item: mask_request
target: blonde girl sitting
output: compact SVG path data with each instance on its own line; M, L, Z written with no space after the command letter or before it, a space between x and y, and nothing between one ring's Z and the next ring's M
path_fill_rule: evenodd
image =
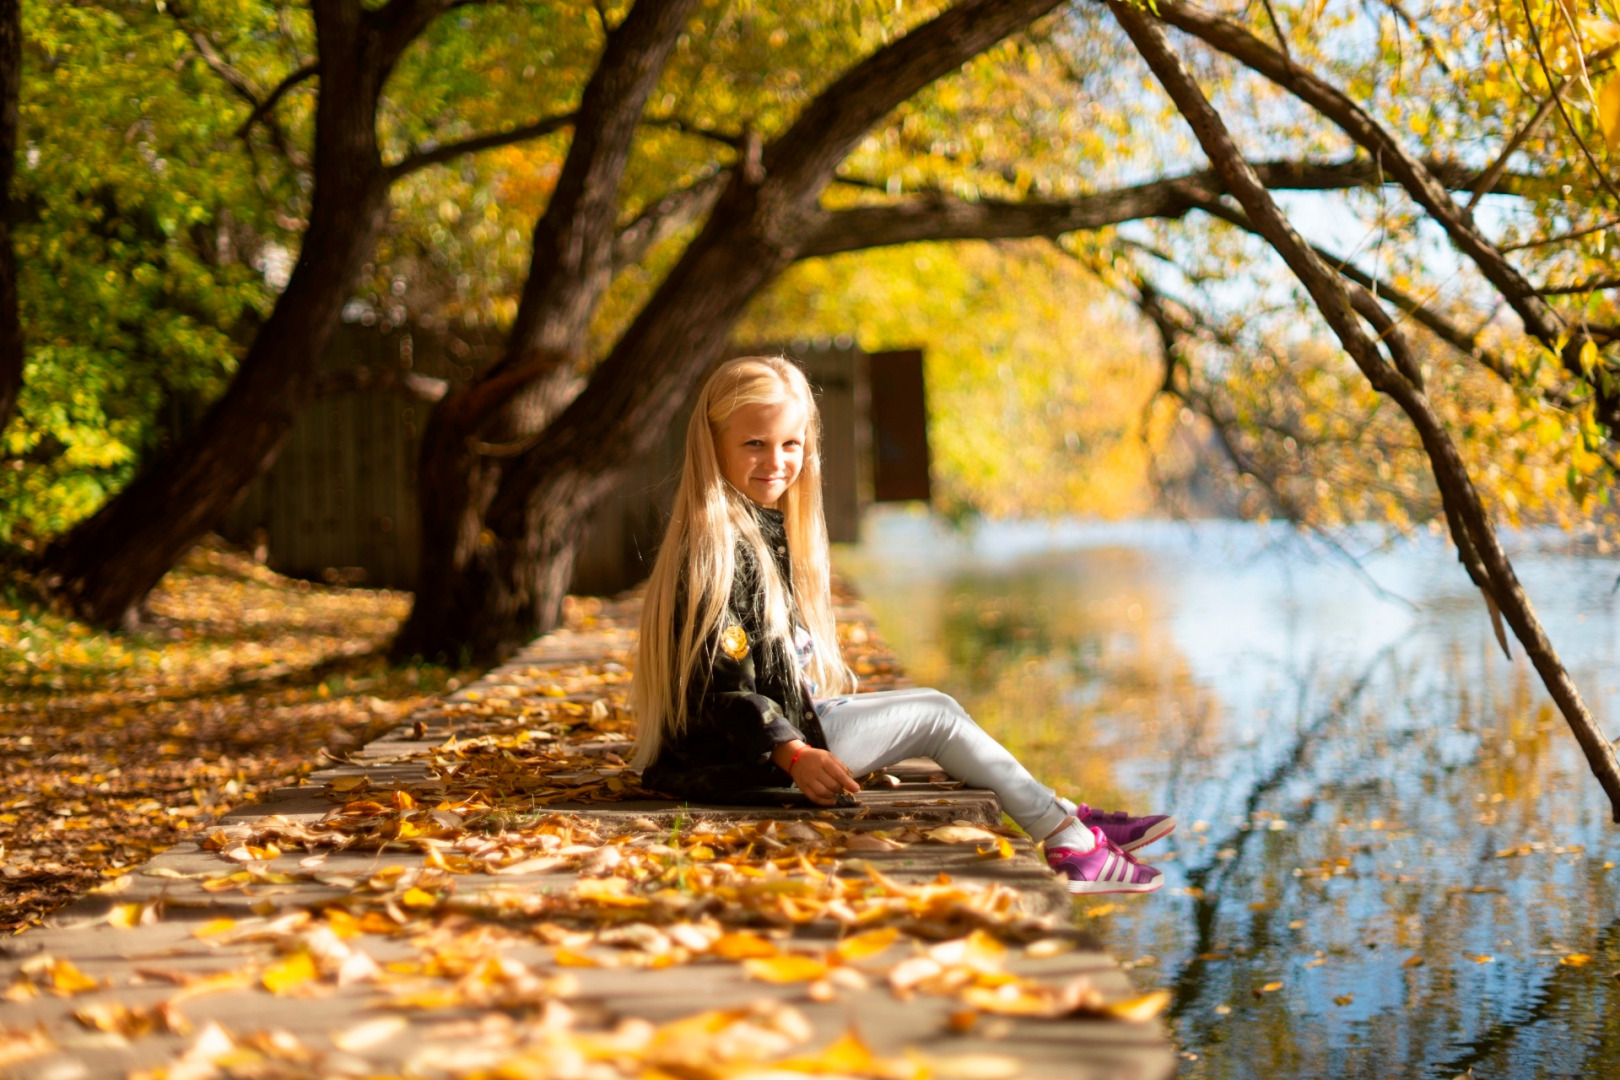
M726 804L758 800L760 789L792 784L819 806L847 801L861 789L856 778L914 756L927 756L958 781L995 791L1007 813L1035 839L1044 839L1048 862L1074 893L1149 892L1161 886L1161 874L1128 854L1174 830L1173 817L1099 813L1056 796L978 726L954 699L934 689L910 689L854 695L855 680L840 658L832 608L819 456L819 416L809 385L797 365L775 357L747 357L726 362L705 382L688 428L682 474L672 517L647 588L632 697L639 725L634 759L646 787L694 801Z

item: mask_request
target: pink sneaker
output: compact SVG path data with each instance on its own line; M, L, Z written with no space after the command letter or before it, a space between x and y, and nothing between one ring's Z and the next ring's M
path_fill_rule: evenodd
M1157 870L1139 862L1121 850L1097 827L1091 829L1097 842L1092 851L1083 853L1064 847L1049 848L1046 853L1047 862L1054 872L1064 879L1068 891L1074 894L1144 893L1157 890L1162 885L1162 874Z
M1079 803L1076 816L1083 825L1100 830L1123 852L1129 853L1154 842L1173 832L1176 826L1175 817L1168 815L1133 816L1123 811L1107 812L1094 810L1084 803Z

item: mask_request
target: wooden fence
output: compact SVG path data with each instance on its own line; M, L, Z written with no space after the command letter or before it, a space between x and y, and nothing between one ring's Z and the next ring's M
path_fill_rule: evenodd
M230 514L222 532L233 541L265 551L268 563L280 572L316 580L408 589L414 587L418 553L418 495L415 484L420 429L431 406L395 390L371 388L324 396L299 416L275 464ZM927 499L928 457L920 351L869 356L842 340L749 350L785 353L802 364L818 394L823 423L823 470L829 534L834 541L857 542L862 508L876 499ZM597 511L576 565L574 591L613 594L647 574L672 501L690 403L686 404L656 450L638 461L617 491ZM446 380L452 389L499 356L500 338L493 333L381 330L346 324L332 345L322 370L339 371L359 365L376 372L397 371Z

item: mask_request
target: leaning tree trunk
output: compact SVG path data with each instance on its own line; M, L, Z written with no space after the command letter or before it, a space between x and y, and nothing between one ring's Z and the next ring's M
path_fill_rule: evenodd
M391 650L395 659L441 653L439 627L456 603L454 586L474 555L484 532L481 520L499 486L505 462L523 440L543 430L573 396L590 322L611 278L619 189L643 109L697 0L641 0L611 33L575 114L574 138L547 207L535 226L530 270L504 356L487 373L432 411L423 439L418 470L420 541L415 605Z
M15 407L22 380L24 353L18 306L16 264L10 229L12 214L11 186L14 176L22 53L21 0L0 0L0 433L4 430Z
M223 397L208 412L199 431L171 456L159 461L47 552L43 564L45 586L89 622L114 628L138 620L138 605L175 562L209 529L215 527L244 488L268 467L313 387L317 361L339 321L342 304L373 244L386 207L387 181L376 142L375 111L388 66L375 57L365 11L358 3L315 4L322 51L314 160L315 185L310 221L290 280Z
M1258 232L1289 266L1354 362L1375 389L1393 398L1419 434L1444 502L1448 526L1471 578L1482 589L1494 613L1499 609L1513 629L1581 747L1591 769L1610 800L1613 820L1620 822L1620 764L1613 745L1601 731L1544 630L1502 546L1455 443L1427 397L1419 367L1401 329L1367 290L1345 284L1298 235L1242 156L1217 112L1169 45L1160 24L1122 0L1107 0L1109 8L1152 70ZM1374 328L1376 340L1361 323L1363 319ZM1379 350L1379 341L1389 353L1388 360Z
M840 77L807 106L791 128L767 149L751 139L708 221L578 397L535 438L511 455L465 564L438 587L448 590L433 626L421 625L416 652L498 660L557 622L585 522L631 461L652 451L704 369L720 356L729 333L748 302L792 261L828 218L818 201L842 159L873 125L919 90L1056 7L1060 0L966 0L879 50Z

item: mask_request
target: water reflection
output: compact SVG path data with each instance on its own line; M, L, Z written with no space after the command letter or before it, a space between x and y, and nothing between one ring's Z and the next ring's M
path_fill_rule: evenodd
M1341 565L1308 557L1281 531L1224 523L1039 529L990 527L967 542L946 537L924 518L877 516L864 546L840 554L916 681L948 689L1049 783L1094 805L1174 808L1183 827L1158 851L1168 884L1152 898L1098 898L1077 908L1142 982L1176 990L1172 1018L1190 1077L1456 1077L1619 1076L1620 848L1601 792L1528 666L1500 655L1479 601L1443 544L1414 543L1366 562L1381 584L1411 604L1378 598ZM1521 553L1519 573L1601 724L1613 733L1620 653L1615 560Z

